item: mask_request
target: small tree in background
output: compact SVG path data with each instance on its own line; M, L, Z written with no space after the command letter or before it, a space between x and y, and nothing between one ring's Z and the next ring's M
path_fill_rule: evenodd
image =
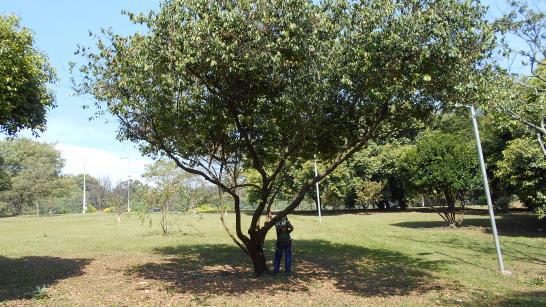
M146 172L142 175L150 182L150 186L145 194L145 205L142 209L141 214L142 221L148 220L151 226L152 220L149 212L155 208L159 209L161 215L159 223L162 230L162 235L167 236L177 224L177 217L172 216L172 212L181 213L191 211L195 212L201 198L201 194L196 191L202 185L202 181L198 179L195 175L190 174L177 167L173 161L159 160L154 163L147 166Z
M424 133L414 146L407 149L400 163L401 169L409 185L418 191L437 198L442 209L439 214L450 227L460 226L463 221L465 201L468 192L477 189L480 185L480 178L478 174L478 161L473 143L455 135L435 131ZM456 207L458 201L460 208Z

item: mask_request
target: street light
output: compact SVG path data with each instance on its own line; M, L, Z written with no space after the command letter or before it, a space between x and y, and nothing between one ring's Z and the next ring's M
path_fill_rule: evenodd
M127 159L128 172L127 179L127 212L129 213L131 212L130 201L130 177L131 179L130 170L130 161L129 157L121 157L120 159L122 160Z
M485 164L482 150L480 137L476 117L476 113L474 107L471 105L466 105L456 104L455 106L459 107L463 106L470 109L472 123L476 141L478 154L479 158L483 182L488 208L493 236L496 250L499 268L502 274L510 276L511 272L505 269L499 240L496 225L489 187L488 182Z
M83 181L83 190L82 207L82 213L85 214L87 210L86 195L86 172L85 161L84 163Z
M315 183L316 189L317 207L319 219L319 223L321 223L321 209L320 200L319 187L319 183L317 182ZM315 176L318 176L318 173L316 159L316 154L314 157L314 170Z

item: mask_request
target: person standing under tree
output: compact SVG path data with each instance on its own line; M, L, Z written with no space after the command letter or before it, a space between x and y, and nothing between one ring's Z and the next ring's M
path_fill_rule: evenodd
M289 221L287 217L283 217L282 219L278 221L275 225L277 236L276 248L274 262L274 274L278 273L280 268L280 264L283 254L285 258L285 270L286 274L290 274L291 270L292 258L292 241L290 235L294 228Z

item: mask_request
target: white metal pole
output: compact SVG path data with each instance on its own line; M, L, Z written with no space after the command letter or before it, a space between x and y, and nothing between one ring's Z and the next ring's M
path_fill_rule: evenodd
M319 188L319 184L317 181L315 185L316 186L316 190L317 206L319 221L320 223L321 221L321 208L320 199ZM314 168L315 176L318 176L318 173L316 160L316 156L315 155Z
M131 212L130 201L130 181L131 177L130 172L130 160L129 156L125 157L121 157L120 160L127 159L127 165L128 167L126 189L127 187L127 212L129 213Z
M84 164L83 181L83 193L82 206L82 210L83 214L85 214L87 209L86 200L86 171L85 162Z
M486 170L481 144L477 121L476 120L476 114L473 106L469 106L470 108L473 127L476 140L477 147L481 170L484 187L489 213L492 230L497 256L499 268L502 274L507 275L512 273L509 271L505 270L503 260L500 244L497 231L493 208L488 182Z
M130 161L129 157L127 157L128 165L128 171L127 188L127 198L128 196L127 203L127 210L129 214L131 212L130 201L130 181L131 177L130 172Z

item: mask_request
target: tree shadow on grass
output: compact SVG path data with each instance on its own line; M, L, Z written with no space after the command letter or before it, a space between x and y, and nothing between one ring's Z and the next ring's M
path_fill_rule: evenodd
M358 246L332 243L324 240L299 240L294 243L294 253L293 274L289 276L266 276L262 278L254 278L249 260L236 246L217 244L185 245L157 249L156 252L168 256L167 260L157 263L149 263L131 268L126 274L147 279L159 280L168 284L169 289L175 292L197 295L236 295L249 292L265 290L270 294L282 292L307 292L312 287L320 287L327 282L339 290L362 296L381 296L406 295L412 293L422 293L441 288L432 272L442 270L443 261L430 261L409 257L401 253L382 249L374 249ZM272 257L274 250L268 249L267 256ZM269 241L265 246L273 246L273 242Z
M84 267L91 262L91 259L68 259L56 257L38 256L30 256L19 258L11 258L0 256L0 302L10 300L32 298L36 293L37 287L41 287L48 286L55 283L59 280L82 275Z
M500 236L531 237L546 237L546 223L544 220L540 220L534 215L524 213L496 215L496 223L498 232ZM445 228L447 224L443 221L413 221L409 222L403 222L392 224L394 226L409 228ZM490 221L488 216L484 216L477 218L464 218L463 225L459 228L476 227L482 227L487 232L491 232L491 228Z

